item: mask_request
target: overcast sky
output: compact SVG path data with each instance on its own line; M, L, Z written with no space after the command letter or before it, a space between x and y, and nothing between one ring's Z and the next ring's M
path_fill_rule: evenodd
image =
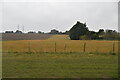
M116 2L4 2L2 10L3 14L3 20L2 18L3 24L2 31L9 30L11 30L16 31L18 24L20 28L21 31L24 24L24 28L25 32L30 31L41 31L48 32L52 29L56 29L60 31L65 31L70 29L76 22L76 21L85 22L87 23L87 27L91 30L97 31L100 29L109 29L118 30L118 3Z

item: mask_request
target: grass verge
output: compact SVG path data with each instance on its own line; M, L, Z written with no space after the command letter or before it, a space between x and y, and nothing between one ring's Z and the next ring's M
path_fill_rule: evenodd
M118 55L112 55L108 53L109 54L100 53L102 54L94 53L80 53L76 52L72 53L65 52L67 53L48 53L50 52L42 53L19 53L15 52L17 53L3 53L3 78L117 78L118 76Z

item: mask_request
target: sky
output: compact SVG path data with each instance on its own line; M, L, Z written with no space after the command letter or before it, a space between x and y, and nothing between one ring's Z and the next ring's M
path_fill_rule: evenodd
M2 28L0 31L4 32L5 31L9 30L16 31L18 28L19 25L19 30L23 30L23 25L24 27L24 32L32 31L36 31L50 32L51 29L56 29L63 32L70 29L77 21L84 23L86 22L87 26L89 29L90 30L98 31L100 29L112 29L118 31L118 3L116 2L53 2L55 1L49 2L50 1L42 2L16 2L12 1L14 2L6 2L2 3L2 8L0 8L0 9L2 12L1 17L2 15L2 26L0 23L0 25Z

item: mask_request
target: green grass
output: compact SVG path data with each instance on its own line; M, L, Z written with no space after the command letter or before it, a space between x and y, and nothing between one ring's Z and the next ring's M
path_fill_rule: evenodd
M118 76L118 54L114 55L110 54L94 53L76 53L78 52L71 53L67 52L65 53L28 53L3 53L3 78L117 78Z

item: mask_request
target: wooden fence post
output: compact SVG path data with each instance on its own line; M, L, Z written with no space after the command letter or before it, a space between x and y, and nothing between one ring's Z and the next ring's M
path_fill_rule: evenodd
M66 45L65 43L64 52L66 52Z
M30 40L28 43L28 52L31 52Z
M56 41L55 43L55 53L56 51Z
M14 53L13 47L11 46L8 51L10 53Z
M84 52L86 52L86 41L84 44Z
M115 43L113 43L113 54L115 51Z

